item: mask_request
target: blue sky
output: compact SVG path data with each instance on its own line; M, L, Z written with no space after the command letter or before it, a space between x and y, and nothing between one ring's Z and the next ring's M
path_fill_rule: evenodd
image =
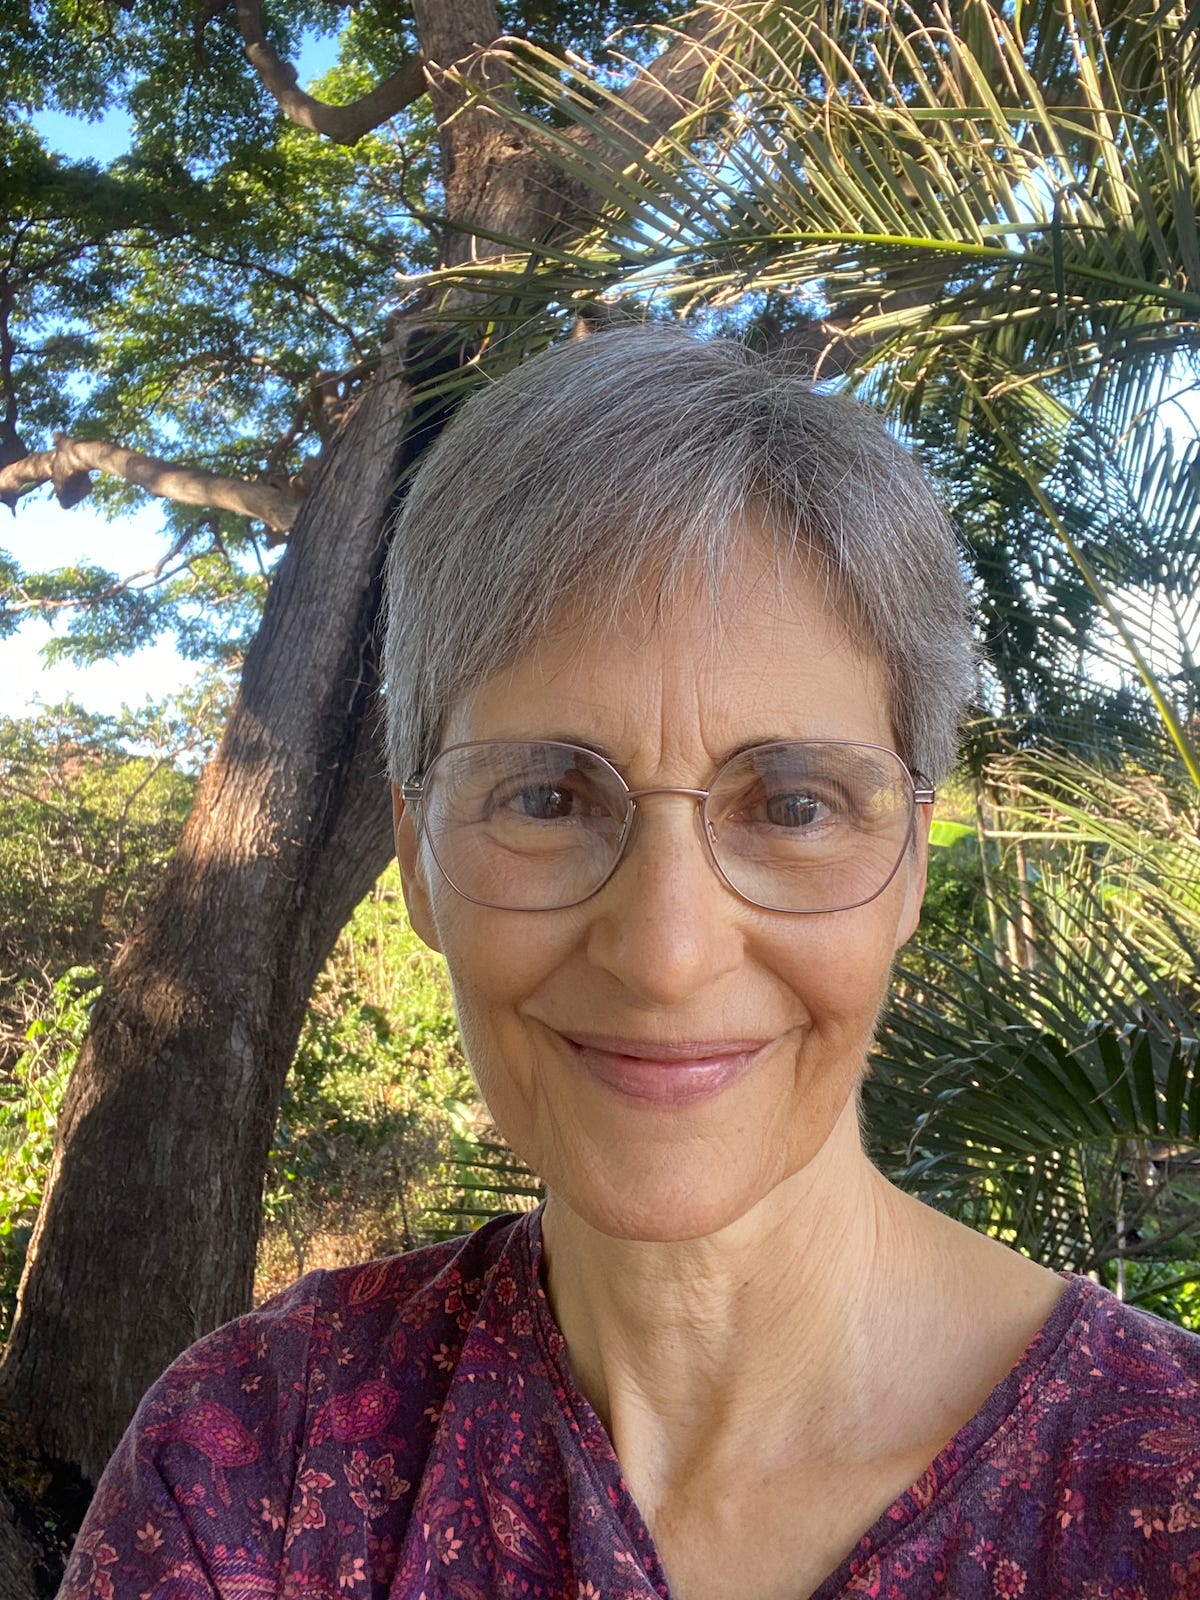
M35 617L10 639L0 639L0 715L18 715L37 697L47 704L70 696L97 712L115 713L123 703L138 705L147 697L159 699L188 685L201 668L181 658L167 640L117 661L97 663L83 669L64 663L47 669L40 652L52 633L45 620ZM25 496L12 516L0 508L0 544L25 570L41 570L86 560L126 576L152 566L165 551L161 509L152 502L131 515L108 521L85 502L69 511L62 510L48 490ZM57 112L42 112L31 119L48 146L71 158L109 162L128 148L131 121L123 110L112 110L95 122ZM300 81L306 84L332 66L337 44L333 38L309 34L296 62Z
M53 632L44 619L35 617L10 638L0 640L0 715L18 715L37 697L47 704L71 697L96 712L115 713L123 703L139 704L148 696L157 700L188 685L200 668L179 657L172 644L165 640L125 658L81 668L65 662L47 668L40 653ZM25 570L40 570L85 560L126 575L153 565L164 553L161 512L153 505L111 522L91 510L86 503L64 512L49 494L38 492L23 498L15 515L0 525L0 543Z

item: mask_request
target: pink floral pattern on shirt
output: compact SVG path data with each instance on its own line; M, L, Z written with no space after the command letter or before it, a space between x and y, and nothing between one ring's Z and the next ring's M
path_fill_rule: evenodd
M670 1600L666 1575L600 1421L573 1385L540 1280L540 1223L538 1214L495 1222L467 1238L354 1269L308 1276L268 1304L192 1346L151 1389L101 1481L63 1581L62 1600ZM984 1405L815 1592L812 1600L1060 1600L1200 1600L1200 1338L1126 1306L1084 1278L1075 1278L1021 1360Z

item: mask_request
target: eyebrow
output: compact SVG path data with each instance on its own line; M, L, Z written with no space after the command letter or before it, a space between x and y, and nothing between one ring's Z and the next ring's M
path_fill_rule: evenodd
M570 732L554 732L532 742L542 742L568 745L588 750L615 765L612 755L604 746Z
M801 736L776 734L751 738L726 750L717 760L718 769L734 758L748 751L769 745L803 742ZM619 769L619 763L609 750L602 745L571 732L556 732L544 736L544 742L563 744L585 749L597 755Z

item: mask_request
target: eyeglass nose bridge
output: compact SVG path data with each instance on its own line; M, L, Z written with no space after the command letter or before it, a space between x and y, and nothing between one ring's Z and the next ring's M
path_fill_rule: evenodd
M699 802L704 834L712 856L712 845L715 834L705 809L711 794L710 790L671 786L657 786L635 790L626 790L625 797L629 810L628 825L625 831L621 854L623 856L633 830L633 823L637 808L637 801L643 798L659 795L675 795L687 797ZM724 875L714 857L713 862L723 879Z
M657 787L625 791L625 797L628 802L632 803L642 798L654 795L669 794L687 796L703 802L709 798L710 794L708 790L669 786Z
M715 832L705 810L711 790L677 786L656 786L634 790L626 789L627 819L621 838L619 851L607 877L612 877L625 859L635 830L635 820L638 813L637 802L644 798L661 795L672 795L686 797L698 802L700 831L711 865L719 877L728 887L733 888L714 851Z

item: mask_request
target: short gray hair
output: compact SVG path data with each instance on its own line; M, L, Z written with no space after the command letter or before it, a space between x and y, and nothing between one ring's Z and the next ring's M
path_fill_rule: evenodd
M630 597L652 584L661 596L689 577L707 580L713 592L739 544L742 514L756 512L781 568L793 557L816 561L843 624L887 668L897 749L910 768L936 782L954 765L959 720L976 678L970 614L954 533L940 501L910 455L867 407L813 387L789 361L726 339L699 339L676 326L617 327L551 348L479 390L466 402L421 462L397 519L387 565L386 697L389 769L396 784L424 771L438 749L447 717L461 698L539 644L569 606L584 604L598 628L610 623Z

